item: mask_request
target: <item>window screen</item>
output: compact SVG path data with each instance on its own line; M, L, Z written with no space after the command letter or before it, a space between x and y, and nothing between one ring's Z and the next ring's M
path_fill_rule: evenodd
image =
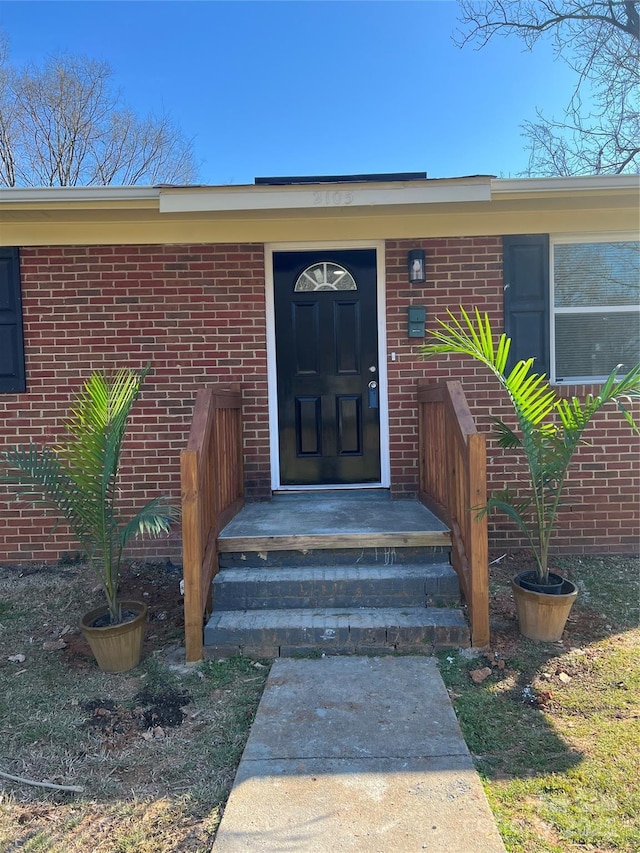
M579 243L558 242L553 245L553 289L555 377L557 381L584 381L604 379L617 364L622 363L624 369L629 369L640 360L640 242L623 240Z

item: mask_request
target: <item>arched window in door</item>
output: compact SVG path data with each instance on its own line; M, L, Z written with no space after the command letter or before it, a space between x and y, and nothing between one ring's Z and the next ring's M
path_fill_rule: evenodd
M353 276L343 267L333 262L317 262L308 267L301 273L296 281L294 289L295 292L330 291L350 291L357 290L357 286Z

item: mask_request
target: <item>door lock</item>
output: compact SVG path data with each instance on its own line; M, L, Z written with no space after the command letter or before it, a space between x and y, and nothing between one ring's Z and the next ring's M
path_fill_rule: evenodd
M371 380L368 384L368 407L375 409L379 408L379 399L378 384L376 380Z

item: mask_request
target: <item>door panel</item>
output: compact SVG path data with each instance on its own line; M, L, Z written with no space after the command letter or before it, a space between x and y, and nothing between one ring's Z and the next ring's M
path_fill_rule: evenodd
M349 374L358 374L360 370L360 317L359 304L351 302L347 303L337 301L334 305L334 327L336 331L336 343L337 347L336 360L336 373L344 375Z
M307 304L293 303L291 307L294 340L296 375L318 375L320 369L319 358L320 351L319 308L318 304Z
M375 250L355 250L280 252L274 254L275 322L281 485L319 485L373 483L380 482L380 436L377 394L370 395L369 382L378 382L378 354Z
M320 411L321 401L319 397L313 398L296 398L296 431L298 438L298 446L297 451L299 456L318 456L321 451L321 422Z
M361 406L362 400L360 396L343 396L338 397L338 409L337 413L338 429L338 454L360 454L362 450L361 439L363 429L361 419Z

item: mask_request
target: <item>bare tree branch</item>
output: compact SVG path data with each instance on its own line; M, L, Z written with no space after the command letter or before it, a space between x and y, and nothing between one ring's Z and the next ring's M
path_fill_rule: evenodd
M459 47L475 41L482 47L496 34L518 34L530 47L542 33L553 30L563 24L572 22L585 23L601 22L628 34L636 39L640 38L640 18L637 2L612 2L604 0L585 3L575 2L544 2L540 0L492 0L488 2L475 2L471 0L460 0L460 22L466 28L459 31L454 40Z
M191 182L196 176L192 142L184 137L166 115L140 118L122 104L120 94L113 89L111 68L107 64L82 57L56 56L39 66L34 65L18 70L0 65L0 186L56 186Z
M640 165L640 3L611 0L594 0L590 2L575 0L493 0L486 2L460 0L460 21L462 28L454 39L459 46L474 43L481 49L496 35L514 35L522 39L528 49L533 49L538 39L546 34L552 41L556 57L567 64L577 75L575 87L561 119L545 117L539 109L537 121L526 122L522 128L528 141L529 163L524 174L555 175L638 172Z

